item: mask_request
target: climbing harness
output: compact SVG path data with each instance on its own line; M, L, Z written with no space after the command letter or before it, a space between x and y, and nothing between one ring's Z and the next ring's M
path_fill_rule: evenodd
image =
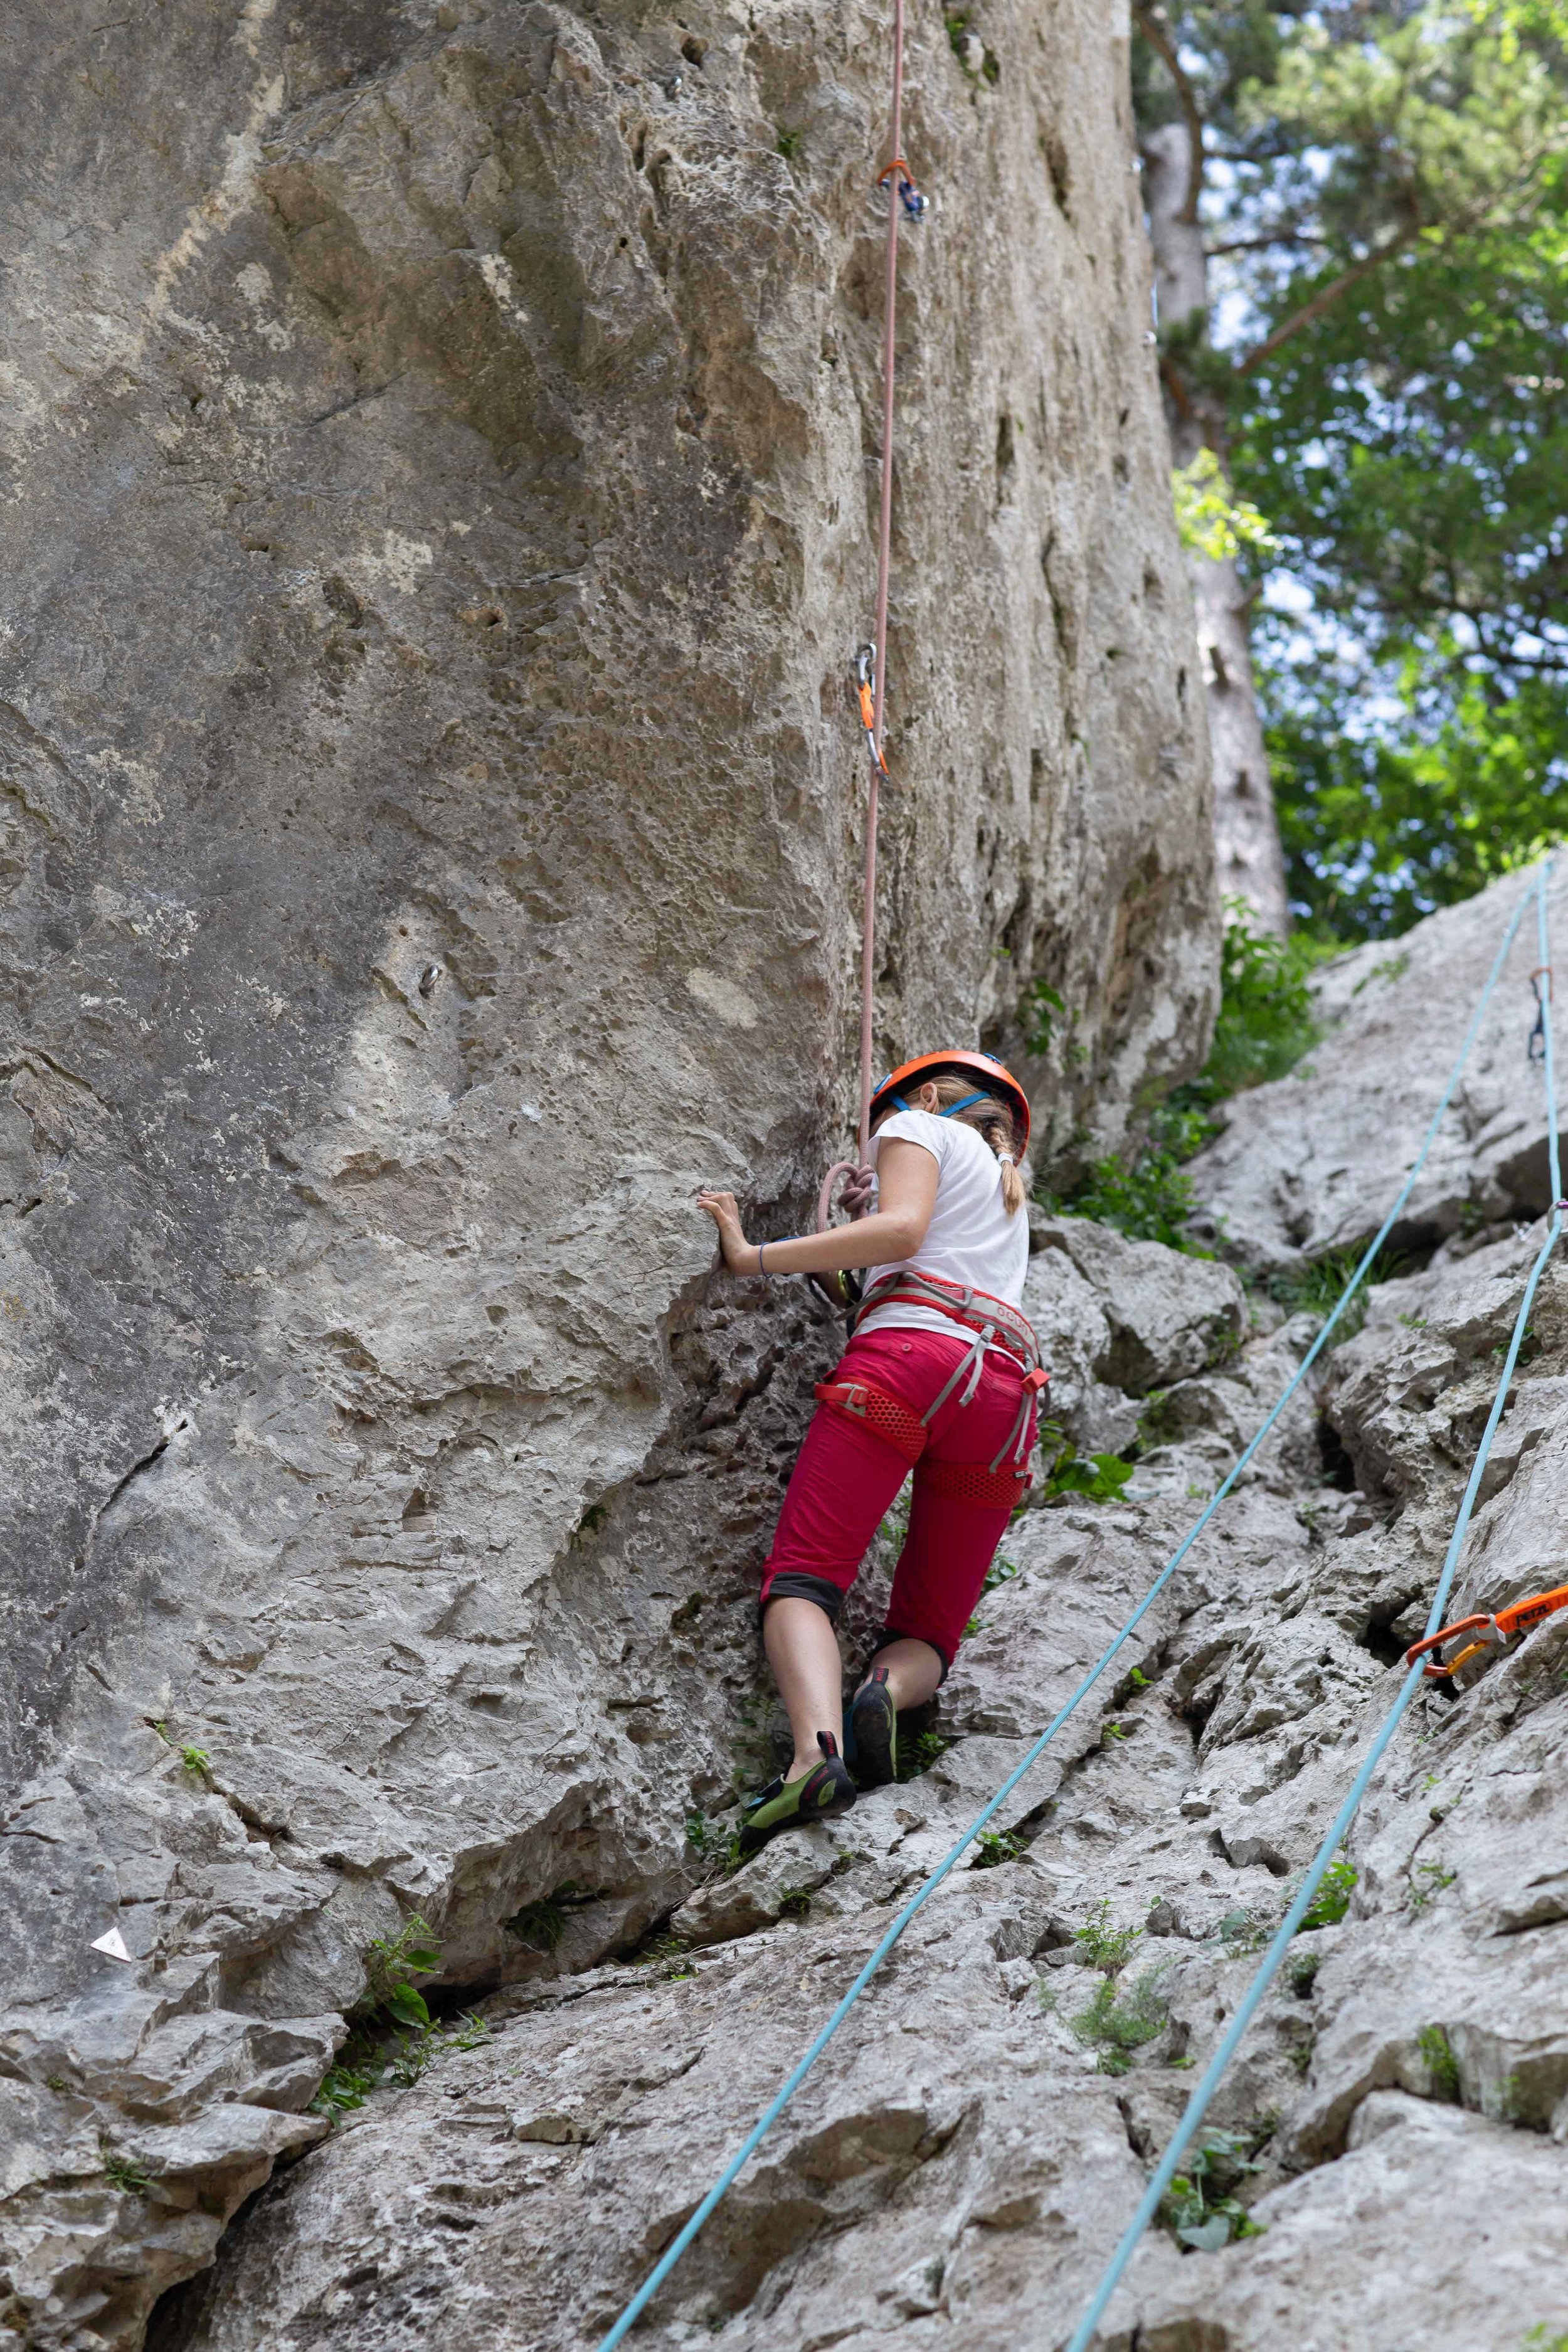
M1014 1507L1034 1483L1026 1465L1033 1448L1037 1412L1050 1377L1041 1365L1037 1337L1022 1311L993 1295L910 1268L892 1268L871 1283L852 1317L851 1336L870 1312L895 1304L918 1306L940 1312L969 1333L970 1340L948 1381L922 1414L877 1384L857 1379L816 1385L816 1400L883 1439L912 1465L921 1462L936 1416L963 1381L962 1407L973 1402L987 1351L1001 1349L1024 1365L1018 1416L991 1464L928 1464L921 1475L934 1490L988 1507ZM1003 1470L1004 1458L1011 1456L1012 1468Z
M898 1914L785 2080L597 2347L597 2352L614 2352L705 2225L763 2140L784 2112L904 1934L1115 1660L1259 1451L1327 1345L1393 1231L1431 1154L1534 889L1534 884L1521 898L1506 929L1458 1054L1420 1147L1398 1193L1312 1343L1258 1429L1128 1619L1013 1770ZM1086 2352L1090 2331L1160 2199L1227 2062L1268 1987L1256 1981L1193 2100L1157 2175L1068 2352ZM1288 1939L1303 1916L1397 1721L1389 1717L1281 1929L1267 1963L1270 1979ZM1489 1450L1542 1268L1568 1208L1558 1204L1547 1244L1531 1272L1482 1449ZM1485 1459L1473 1473L1456 1538L1461 1540ZM1452 1574L1447 1568L1432 1608L1434 1622L1446 1599ZM1555 1115L1550 1122L1554 1193L1558 1192ZM1405 1687L1413 1692L1420 1677L1411 1669ZM1555 1098L1549 1061L1547 1090Z
M1067 2347L1067 2352L1088 2352L1099 2321L1147 2226L1156 2214L1189 2144L1347 1832L1372 1778L1426 1673L1416 1654L1436 1636L1453 1582L1514 1373L1539 1284L1563 1227L1549 987L1541 1003L1542 1060L1553 1203L1548 1231L1531 1268L1510 1336L1502 1371L1474 1461L1433 1598L1425 1640L1412 1650L1399 1691L1219 2045L1194 2092L1138 2208ZM1531 891L1536 899L1542 967L1549 967L1546 904L1552 858L1547 857ZM1517 913L1504 951L1517 928Z
M1441 1650L1447 1643L1468 1633L1476 1636L1448 1662L1427 1663L1424 1668L1425 1679L1442 1682L1453 1678L1467 1664L1493 1648L1501 1648L1516 1633L1528 1630L1560 1610L1568 1609L1567 1584L1529 1596L1494 1613L1474 1613L1427 1635L1406 1650L1405 1660L1409 1665ZM1560 1215L1565 1204L1558 1202L1556 1211Z

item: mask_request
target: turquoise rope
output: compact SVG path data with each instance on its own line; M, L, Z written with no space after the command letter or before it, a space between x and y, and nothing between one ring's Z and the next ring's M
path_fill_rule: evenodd
M816 2036L720 2175L597 2347L597 2352L614 2352L706 2223L750 2158L786 2106L907 1927L1100 1678L1166 1585L1268 1436L1322 1349L1391 1232L1436 1141L1440 1125L1473 1048L1488 1005L1531 900L1527 889L1507 928L1458 1056L1421 1146L1399 1194L1308 1352L1266 1420L1125 1624L1021 1761L897 1916Z
M1066 2350L1088 2352L1095 2328L1148 2224L1153 2220L1187 2147L1334 1857L1379 1763L1424 1677L1424 1664L1419 1661L1409 1668L1390 1710L1265 1955L1230 2025L1191 2096L1170 2143ZM1533 1263L1513 1328L1507 1357L1454 1528L1425 1628L1428 1637L1443 1623L1447 1600L1514 1371L1539 1282L1562 1230L1561 1181L1551 1018L1551 978L1545 982L1543 1070L1553 1206L1548 1234ZM1550 967L1545 895L1553 861L1548 858L1536 885L1541 965Z

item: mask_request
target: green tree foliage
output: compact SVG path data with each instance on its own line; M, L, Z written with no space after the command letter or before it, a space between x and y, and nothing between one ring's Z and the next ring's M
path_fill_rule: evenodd
M1134 97L1144 129L1176 120L1202 137L1213 314L1226 322L1218 348L1191 327L1163 337L1162 371L1175 406L1202 415L1228 470L1231 503L1267 523L1226 550L1295 592L1258 605L1261 682L1293 904L1322 935L1381 937L1475 889L1568 830L1568 543L1562 486L1568 444L1568 8L1562 0L1479 0L1374 8L1231 0L1165 9L1138 5ZM1190 540L1205 484L1180 488Z

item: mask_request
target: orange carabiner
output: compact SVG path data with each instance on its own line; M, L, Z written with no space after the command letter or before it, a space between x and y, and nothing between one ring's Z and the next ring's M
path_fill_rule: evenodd
M1523 1598L1492 1615L1483 1612L1459 1620L1409 1647L1405 1655L1408 1665L1465 1633L1479 1633L1480 1638L1468 1643L1448 1663L1425 1665L1425 1677L1435 1681L1449 1679L1467 1663L1490 1647L1500 1647L1514 1635L1568 1606L1567 1584Z

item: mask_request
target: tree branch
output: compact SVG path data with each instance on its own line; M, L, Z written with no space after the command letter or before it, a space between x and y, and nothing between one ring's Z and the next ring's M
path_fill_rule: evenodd
M1152 7L1140 2L1135 10L1138 26L1170 73L1188 127L1190 152L1189 185L1179 218L1189 225L1196 221L1205 164L1205 125L1196 95L1181 62L1168 31Z
M1237 366L1237 378L1245 378L1290 338L1330 309L1343 294L1414 241L1422 226L1418 218L1414 218L1396 236L1351 267L1286 319Z
M1301 229L1283 229L1268 234L1248 238L1237 239L1206 248L1206 257L1212 258L1240 251L1264 249L1280 245L1318 246L1326 245L1328 240L1320 234Z

